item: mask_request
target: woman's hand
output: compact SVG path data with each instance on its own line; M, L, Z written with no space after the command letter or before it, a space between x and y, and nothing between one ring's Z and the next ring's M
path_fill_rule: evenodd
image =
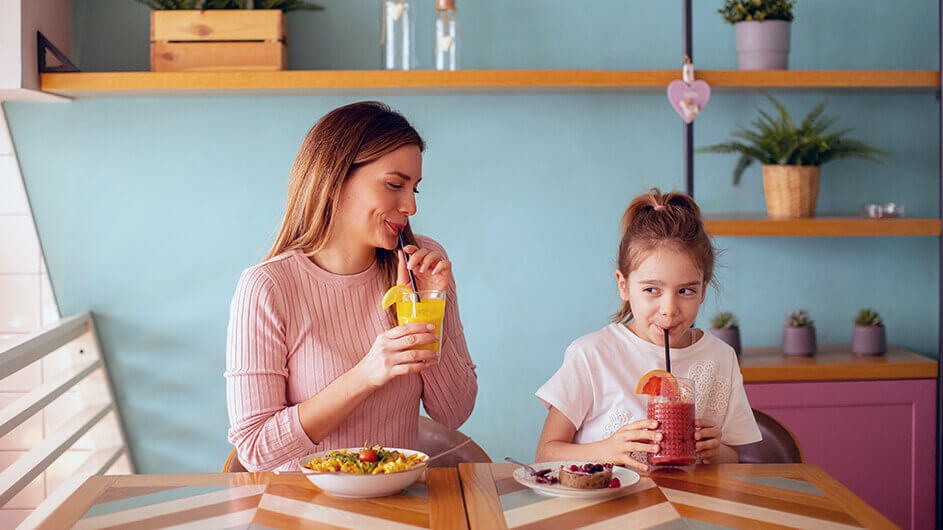
M696 442L695 447L697 460L708 461L718 456L720 445L719 439L722 434L722 430L711 422L699 418L695 422L695 438Z
M432 333L434 325L426 323L415 322L398 326L378 335L369 352L354 368L370 388L379 388L398 376L422 371L438 360L438 352L431 350L417 350L416 347L433 343L440 340L439 336Z
M657 427L658 421L646 419L633 422L625 425L608 438L596 443L600 451L600 459L605 462L625 466L630 466L644 472L649 471L649 466L632 458L631 452L639 452L656 453L659 449L657 443L662 439L662 434L651 430Z
M408 270L412 271L419 290L432 290L445 291L448 287L451 277L451 263L440 252L424 248L420 248L414 245L406 245L404 249L409 261L404 261L404 256L402 252L397 252L399 257L397 279L397 285L410 285Z

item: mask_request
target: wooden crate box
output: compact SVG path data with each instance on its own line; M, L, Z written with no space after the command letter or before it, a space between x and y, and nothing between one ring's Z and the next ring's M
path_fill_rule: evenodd
M151 71L160 72L204 71L267 71L284 70L287 63L284 14L279 10L161 10L151 12Z

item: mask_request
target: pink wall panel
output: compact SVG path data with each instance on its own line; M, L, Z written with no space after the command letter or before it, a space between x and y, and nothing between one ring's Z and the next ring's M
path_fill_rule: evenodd
M902 528L922 529L934 527L935 493L935 456L936 381L931 379L915 380L781 383L754 383L745 385L752 406L769 414L787 426L800 441L806 462L818 465Z

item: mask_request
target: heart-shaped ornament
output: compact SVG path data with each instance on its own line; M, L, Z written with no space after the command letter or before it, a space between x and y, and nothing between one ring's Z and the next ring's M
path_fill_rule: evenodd
M455 38L449 35L439 37L438 42L438 46L440 50L447 52L449 51L454 43Z
M695 81L690 84L680 80L675 80L668 84L667 92L668 98L672 106L686 123L691 123L695 117L706 105L710 97L710 86L704 81Z
M386 3L388 14L394 19L392 20L398 21L403 14L406 8L405 2L387 1Z

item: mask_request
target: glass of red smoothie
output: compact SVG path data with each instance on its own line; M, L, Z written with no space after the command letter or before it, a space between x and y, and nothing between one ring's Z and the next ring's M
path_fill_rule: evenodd
M658 465L680 466L694 464L696 460L695 441L695 386L693 380L677 377L672 379L662 378L660 392L649 395L648 408L648 419L657 420L658 424L655 431L662 434L662 438L658 443L660 451L648 455L649 464Z

